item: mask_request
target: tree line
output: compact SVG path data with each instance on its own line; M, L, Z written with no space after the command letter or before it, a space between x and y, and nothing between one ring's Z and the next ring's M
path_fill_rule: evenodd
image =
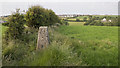
M87 21L86 22L84 25L90 25L103 26L120 26L119 22L118 21L118 17L105 16L100 18L101 17L91 16L87 17L90 19ZM105 21L102 20L105 19Z

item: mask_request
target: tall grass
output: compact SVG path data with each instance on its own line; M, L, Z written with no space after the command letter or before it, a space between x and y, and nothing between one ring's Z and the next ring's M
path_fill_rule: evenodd
M31 52L31 56L30 56L26 58L25 58L18 63L18 65L22 65L35 66L73 66L80 65L84 65L86 64L82 64L82 59L76 55L78 54L73 52L74 47L75 47L80 44L81 43L74 41L76 40L71 40L71 39L60 34L56 32L52 29L49 28L50 39L51 41L49 42L51 42L49 46L46 48L41 50L35 51L32 53ZM73 44L77 44L77 45L73 45Z
M77 42L77 40L73 40L56 32L55 30L54 32L54 29L49 28L50 41L50 45L48 45L48 47L44 49L40 50L35 50L36 46L37 45L33 43L35 42L36 44L37 42L33 40L37 39L37 35L35 31L34 29L32 30L31 29L27 31L33 31L35 32L32 35L31 33L26 35L27 36L23 37L25 40L17 40L9 41L9 44L6 45L4 42L3 47L3 65L6 66L27 66L25 65L32 66L72 66L81 65L86 65L85 63L83 64L82 61L81 57L78 57L77 53L73 52L74 48L81 44L82 45L81 43ZM26 40L28 40L29 38L29 41Z

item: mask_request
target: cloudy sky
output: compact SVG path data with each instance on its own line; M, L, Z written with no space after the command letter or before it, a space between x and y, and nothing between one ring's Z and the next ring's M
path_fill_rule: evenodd
M118 1L120 0L0 0L0 16L6 15L10 15L11 13L15 11L16 8L20 8L22 10L20 11L25 10L26 10L32 5L40 5L45 8L50 9L51 9L57 14L118 14Z

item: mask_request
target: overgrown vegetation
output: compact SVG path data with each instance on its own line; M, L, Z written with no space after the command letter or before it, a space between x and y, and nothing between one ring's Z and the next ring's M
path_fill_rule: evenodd
M13 66L11 65L17 66L21 66L25 65L32 66L50 66L50 65L54 66L58 65L56 66L71 65L69 66L76 65L86 65L85 63L83 64L81 58L76 55L78 54L74 52L74 49L78 47L79 46L80 46L79 44L83 45L81 43L77 42L79 40L73 40L60 34L53 30L55 29L51 28L53 29L49 28L50 41L50 45L48 46L49 47L40 51L36 51L35 49L36 45L36 41L34 41L36 38L37 40L37 34L34 34L30 33L28 37L28 34L25 39L29 39L29 40L26 44L26 41L16 40L17 43L13 42L15 41L10 41L8 45L7 46L4 42L3 49L3 64L4 66L8 65ZM32 31L30 30L29 30L30 32ZM35 39L33 40L32 40L33 38ZM36 31L35 33L37 33Z
M31 66L65 66L63 65L72 66L76 66L74 65L81 66L92 66L112 66L118 65L118 50L117 46L118 44L117 40L118 41L116 37L117 37L117 28L115 27L102 27L104 28L99 27L92 27L75 25L71 25L69 26L61 26L58 28L49 28L50 41L50 45L46 48L42 50L38 51L35 50L36 46L37 34L37 30L35 29L28 29L27 31L31 33L27 34L26 35L24 38L25 39L24 41L18 40L14 41L10 41L8 45L7 45L4 43L3 48L3 65L7 65L22 66L26 65ZM109 31L106 33L109 33L112 29L112 31L109 35L104 32ZM99 33L99 29L101 33L96 35L96 33ZM79 33L78 30L81 29L81 30ZM89 32L87 31L86 30L90 30ZM96 29L94 28L98 28ZM85 33L84 31L85 30ZM35 33L32 33L33 32ZM4 39L3 41L4 42Z
M55 23L60 24L67 25L68 23L64 21L60 21L59 19L52 10L45 9L39 6L32 6L26 13L25 15L21 14L19 11L19 9L17 9L17 11L10 16L9 17L7 22L2 24L4 29L5 26L5 28L3 32L2 42L3 50L3 54L2 52L3 56L2 55L3 59L3 65L6 66L11 65L9 66L14 65L25 65L21 63L25 63L23 61L27 62L27 64L29 64L27 57L28 58L30 59L32 54L35 53L36 53L36 48L38 27L43 26L52 26L50 25L54 26ZM33 57L32 61L34 61L34 58L35 56L37 61L39 57L40 58L39 56L37 59L37 55L38 56L42 54L41 50L39 55L39 53ZM47 63L46 60L45 61L36 62L36 64L40 63L42 63L42 64L39 65L46 65L46 63ZM55 65L58 65L59 63L56 64L57 60L57 58L54 58L55 61L52 61L51 63L55 62L54 66ZM44 50L43 52L43 58L39 59L40 60L44 60L44 57L46 57L45 60L48 56L44 55ZM53 51L55 50L55 54L59 53L59 51L56 52L56 51L54 48ZM45 52L45 54L47 50L46 48ZM30 64L34 64L32 63L30 63ZM51 46L53 45L52 43ZM24 60L26 59L27 61ZM50 64L52 65L54 64Z

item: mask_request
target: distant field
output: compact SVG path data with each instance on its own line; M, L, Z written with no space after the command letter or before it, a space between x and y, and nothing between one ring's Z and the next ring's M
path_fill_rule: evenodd
M77 19L75 18L71 18L67 20L71 20L75 21Z
M88 64L89 65L118 65L118 58L117 60L118 56L118 27L104 26L82 26L80 22L79 23L77 22L69 22L70 26L61 26L57 31L62 34L67 36L73 39L78 39L79 41L79 42L83 43L82 47L79 48L79 47L75 49L82 58L83 62Z
M84 25L85 22L68 22L70 26L73 25Z
M80 19L84 19L82 18L86 17L88 21L88 16L79 16L76 18Z
M67 19L69 20L76 21L76 19L83 20L84 17L87 17L87 21L88 19L89 18L87 16L79 16L79 17Z

